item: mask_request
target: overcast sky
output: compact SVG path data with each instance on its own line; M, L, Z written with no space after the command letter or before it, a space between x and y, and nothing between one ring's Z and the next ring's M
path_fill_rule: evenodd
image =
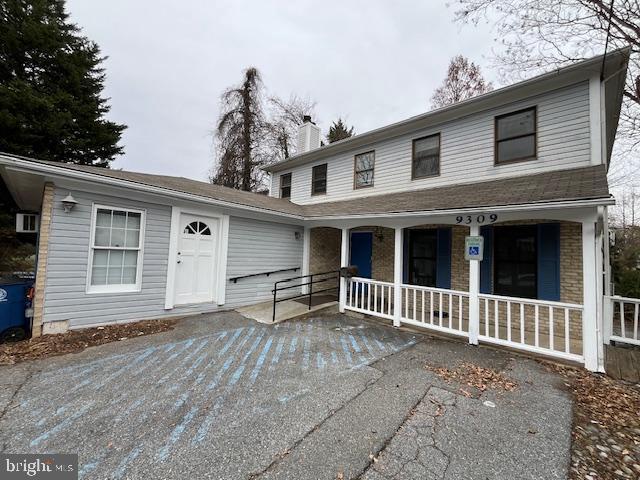
M211 133L219 113L219 97L224 89L239 82L246 66L258 67L268 92L287 98L292 92L316 100L317 121L325 135L331 121L341 116L360 133L428 110L432 92L443 80L450 58L460 52L484 67L493 43L492 33L487 26L462 28L453 22L454 9L439 1L296 1L138 0L68 0L67 7L73 21L81 27L85 35L98 43L107 58L105 95L111 98L110 119L128 125L122 140L126 153L112 164L114 168L182 176L205 180L213 161ZM495 81L493 72L484 68L485 77Z

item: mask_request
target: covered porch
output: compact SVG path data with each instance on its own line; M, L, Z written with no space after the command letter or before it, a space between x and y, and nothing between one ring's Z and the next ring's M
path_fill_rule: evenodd
M305 228L303 264L303 274L312 274L355 265L359 272L351 278L342 278L339 296L339 311L352 311L390 321L394 326L409 325L465 338L471 344L486 343L580 363L590 370L603 370L602 321L602 294L605 283L604 208L595 206L572 208L566 205L558 208L510 208L455 211L426 214L401 214L317 221ZM465 240L466 236L482 236L484 240L484 257L482 261L465 259Z

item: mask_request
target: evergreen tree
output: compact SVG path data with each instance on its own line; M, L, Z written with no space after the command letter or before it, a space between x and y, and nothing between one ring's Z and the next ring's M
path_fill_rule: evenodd
M99 46L82 35L80 29L69 20L64 0L1 0L0 5L0 151L56 161L107 167L115 156L123 153L123 148L118 143L125 126L108 121L103 117L110 110L106 99L101 97L105 78Z
M352 137L354 133L354 128L352 127L348 128L344 123L340 117L338 120L333 122L329 129L329 134L328 132L327 139L328 143L333 143L337 141Z

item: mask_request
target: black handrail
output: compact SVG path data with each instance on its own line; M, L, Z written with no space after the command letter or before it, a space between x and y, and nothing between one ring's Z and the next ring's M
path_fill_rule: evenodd
M312 307L312 295L323 292L337 290L339 297L340 287L340 270L304 275L281 280L274 283L273 296L273 308L272 321L275 322L276 314L276 305L278 302L300 298L309 297L308 308L310 311ZM298 288L309 285L309 289L308 293L278 299L276 294L280 291L286 290L294 288ZM313 286L314 284L326 282L337 279L337 287L334 287L313 291ZM278 287L278 284L291 282L291 281L303 279L304 278L309 278L309 281L302 283L282 287ZM323 277L330 274L332 276L314 280L314 277Z
M266 272L262 272L251 274L240 276L229 278L229 282L230 281L236 284L238 280L247 278L252 277L264 275L268 277L272 274L273 274L290 271L294 271L294 272L300 269L300 267L293 267L289 268L277 270Z

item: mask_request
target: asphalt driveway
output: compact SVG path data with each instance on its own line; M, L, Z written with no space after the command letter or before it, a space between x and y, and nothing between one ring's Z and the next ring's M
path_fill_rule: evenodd
M278 479L415 478L565 478L569 463L571 403L561 381L532 360L510 358L506 353L428 337L337 314L269 326L258 324L232 313L193 317L180 322L176 330L87 349L81 353L0 368L0 444L6 453L79 453L81 478L101 479L184 478L238 479ZM460 393L459 385L446 383L423 365L454 367L464 361L504 372L520 385L512 392L487 392L469 397Z

